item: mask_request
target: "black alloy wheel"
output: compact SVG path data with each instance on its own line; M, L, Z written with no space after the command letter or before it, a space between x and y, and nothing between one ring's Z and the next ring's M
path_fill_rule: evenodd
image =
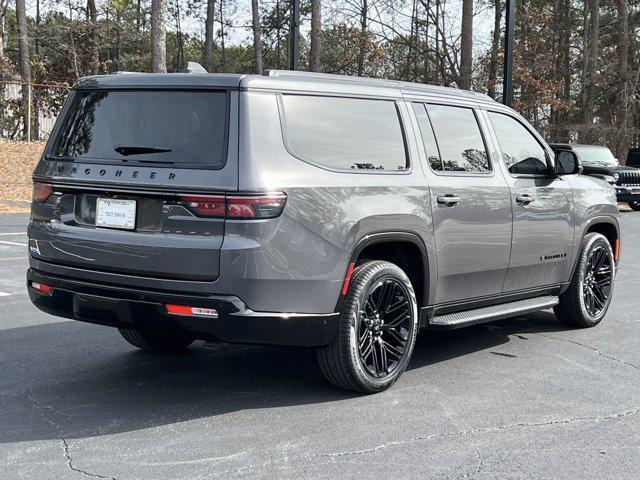
M594 319L598 318L608 304L612 289L613 278L615 265L609 249L604 244L598 244L590 251L583 275L582 288L582 294L584 306L588 314Z
M593 232L586 235L583 239L579 256L569 287L560 297L559 302L554 308L555 315L561 323L568 326L586 328L595 326L603 319L610 305L613 293L616 269L616 263L611 245L606 237L599 233Z
M418 327L418 305L412 284L404 271L393 263L377 260L365 260L353 270L347 292L342 303L339 324L332 343L317 349L317 358L321 370L327 380L338 387L362 393L374 393L386 390L400 377L409 363L415 344Z
M368 293L363 307L359 312L356 331L359 345L360 360L368 373L374 377L379 378L392 374L402 360L407 350L412 321L411 312L410 295L402 283L394 278L385 278L371 287Z

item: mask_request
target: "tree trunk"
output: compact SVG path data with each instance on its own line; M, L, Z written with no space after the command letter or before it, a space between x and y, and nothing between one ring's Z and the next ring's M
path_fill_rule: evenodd
M487 92L490 97L494 99L496 98L496 89L498 65L498 58L500 46L502 10L502 0L494 0L494 6L495 10L494 15L494 27L491 46L488 79L488 85Z
M617 157L624 162L629 148L628 121L629 99L628 70L629 30L629 13L628 0L617 0L618 20L618 36L616 48L617 48L618 66L617 72L618 78L617 105L617 129L619 137L616 148Z
M315 72L320 71L320 53L321 31L321 26L322 22L321 17L321 0L311 0L311 24L309 66L309 70Z
M368 0L363 0L361 11L360 25L361 29L360 34L360 41L358 58L357 69L357 73L359 77L363 76L364 72L364 66L366 53L368 17Z
M281 67L281 30L282 26L280 4L280 0L276 0L276 54L277 58L276 63L278 69L282 68Z
M260 19L259 4L258 0L252 0L252 19L253 41L253 47L254 67L256 74L262 74L263 66L261 44L261 32Z
M152 54L152 71L155 73L166 73L167 69L166 64L166 33L164 21L165 13L165 0L152 0L151 9L151 32Z
M219 4L220 38L221 54L222 72L226 71L226 60L225 39L225 35L226 35L225 31L223 1L225 0L219 0Z
M584 89L583 118L584 137L583 138L584 143L590 143L594 140L592 132L593 116L594 104L593 100L594 92L594 84L596 80L599 40L599 0L589 0L589 24L588 45L586 63L586 71Z
M5 98L5 84L3 83L5 79L5 62L4 49L5 27L5 14L4 1L0 1L0 137L4 136L4 128Z
M4 65L4 50L5 28L5 13L4 4L0 2L0 75L2 74L1 70Z
M208 72L212 72L214 68L213 48L214 46L214 32L215 10L215 0L207 0L207 7L205 23L205 42L204 65Z
M21 104L23 124L23 137L28 140L28 133L30 130L29 122L30 122L29 114L30 96L31 90L30 86L31 82L31 74L28 35L27 21L25 4L25 0L16 0L16 19L18 34L18 42L19 64L22 81L21 94L22 92Z
M459 87L468 91L471 87L472 65L472 58L473 54L472 50L473 26L473 0L463 0L462 5L461 47L460 64L460 76Z
M120 5L116 4L116 63L116 67L118 71L122 71L124 69L122 60L123 56L123 50L122 27L122 18L120 9Z
M571 12L572 9L571 0L562 0L562 17L563 27L561 28L560 45L560 60L562 72L561 75L563 87L561 98L564 104L565 110L558 120L563 125L558 134L559 136L558 140L562 142L569 142L569 131L567 127L569 120L568 114L571 103L572 70L571 63L571 27L572 23Z
M90 36L91 62L90 70L94 75L99 73L99 54L98 47L99 45L98 34L97 13L95 0L87 0L87 9L91 26L90 29Z

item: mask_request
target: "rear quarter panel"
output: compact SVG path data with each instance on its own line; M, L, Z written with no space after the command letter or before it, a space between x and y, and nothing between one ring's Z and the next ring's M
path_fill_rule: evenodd
M384 173L336 172L310 164L294 156L285 148L276 92L244 91L241 95L240 107L241 133L239 151L239 190L285 191L289 197L283 216L267 237L259 235L258 226L227 221L221 264L222 280L259 285L260 293L255 301L245 300L250 306L253 302L271 311L287 305L301 312L327 313L334 310L352 253L359 242L370 234L382 232L412 232L418 235L426 247L431 271L436 270L433 248L429 191L420 166L406 107L401 103L412 169L405 173ZM252 265L251 269L225 268L225 262L232 258L243 264Z

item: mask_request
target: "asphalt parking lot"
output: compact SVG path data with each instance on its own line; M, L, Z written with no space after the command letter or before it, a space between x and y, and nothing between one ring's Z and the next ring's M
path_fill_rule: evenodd
M613 304L603 324L590 330L567 330L559 325L550 311L451 332L422 332L408 371L390 391L372 396L355 396L327 386L316 368L313 354L298 349L197 344L185 355L165 356L135 351L113 329L54 318L35 310L25 293L24 276L27 265L25 215L0 213L0 478L67 479L92 477L109 479L254 478L409 478L610 479L637 478L640 470L640 303L637 286L640 269L640 212L622 214L622 268L617 278Z

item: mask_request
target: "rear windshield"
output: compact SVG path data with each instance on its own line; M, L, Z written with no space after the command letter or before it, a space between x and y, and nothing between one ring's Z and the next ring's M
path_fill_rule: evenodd
M93 160L174 165L204 165L219 168L224 165L227 122L227 94L223 92L199 91L100 91L79 91L74 94L70 108L50 155L71 160Z

